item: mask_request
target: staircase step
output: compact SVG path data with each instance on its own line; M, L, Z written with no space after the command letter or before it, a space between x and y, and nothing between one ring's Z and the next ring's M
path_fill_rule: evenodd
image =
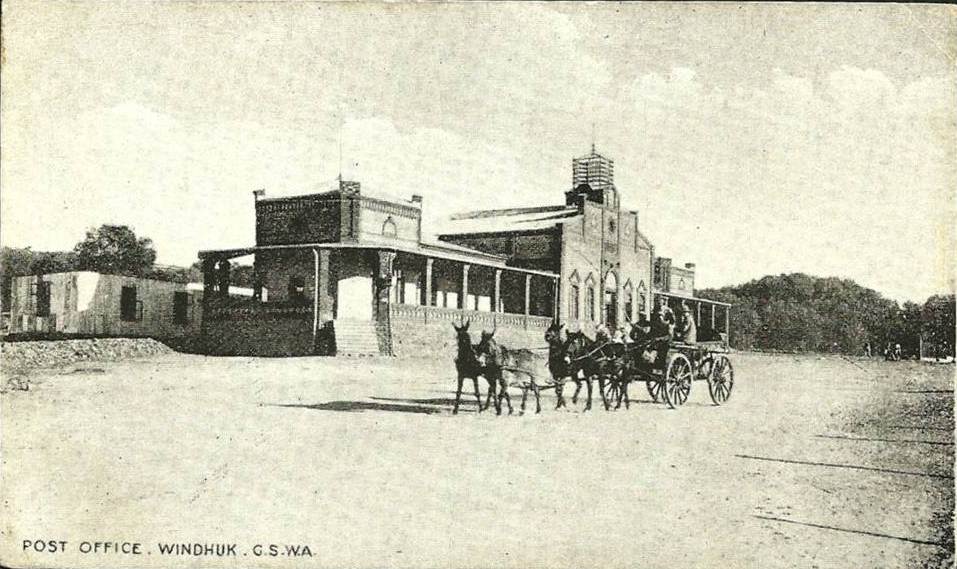
M380 353L375 323L371 321L353 320L334 320L333 328L336 344L337 355L379 355Z

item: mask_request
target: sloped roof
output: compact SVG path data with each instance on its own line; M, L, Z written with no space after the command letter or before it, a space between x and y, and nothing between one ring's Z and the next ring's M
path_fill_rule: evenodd
M495 210L483 210L457 214L452 216L440 224L436 233L442 235L448 235L484 233L496 233L518 231L530 231L550 228L560 223L565 223L581 217L577 206L566 206L562 205L526 208L518 208Z

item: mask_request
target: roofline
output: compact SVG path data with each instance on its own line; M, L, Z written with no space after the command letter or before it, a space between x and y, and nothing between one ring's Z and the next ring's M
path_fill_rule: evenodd
M536 229L517 229L494 231L468 232L444 233L435 234L440 239L443 237L477 237L507 235L524 235L545 234L557 231L557 224L554 226Z
M651 292L657 295L686 300L729 307L733 306L732 304L708 299L694 297L694 296L685 295L669 292L667 292L655 289Z
M551 206L535 206L515 208L494 209L484 210L476 210L451 214L450 219L454 220L477 219L488 217L513 214L532 213L542 213L566 210L571 211L578 209L577 206L559 205Z
M442 243L418 243L416 247L397 243L385 244L361 243L336 243L318 243L254 246L242 248L215 250L201 250L198 254L200 259L219 256L238 257L268 251L322 249L381 249L420 255L424 257L431 257L480 265L517 272L537 275L555 279L561 278L557 273L528 269L506 265L504 257L485 253L478 251L460 252L442 247Z

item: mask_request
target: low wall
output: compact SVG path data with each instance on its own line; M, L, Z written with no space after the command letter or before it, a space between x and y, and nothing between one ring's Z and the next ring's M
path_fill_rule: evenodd
M303 307L278 309L265 307L252 309L245 307L240 309L225 308L208 310L203 323L203 336L202 340L205 353L212 355L274 356L297 356L310 355L314 353L312 330L312 313L309 308Z
M545 332L552 321L550 317L531 316L418 306L392 305L390 309L392 347L394 356L405 357L438 354L446 354L453 358L456 348L456 334L452 324L460 325L463 321L469 321L473 342L477 343L483 330L489 331L496 330L495 339L502 345L512 348L544 348L546 344L544 338Z

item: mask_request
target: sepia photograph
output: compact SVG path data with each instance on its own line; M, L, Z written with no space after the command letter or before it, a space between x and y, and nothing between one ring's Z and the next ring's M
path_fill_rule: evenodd
M194 568L952 568L955 563L955 294L957 271L957 6L929 3L304 1L286 0L1 0L0 22L0 566L15 569Z

